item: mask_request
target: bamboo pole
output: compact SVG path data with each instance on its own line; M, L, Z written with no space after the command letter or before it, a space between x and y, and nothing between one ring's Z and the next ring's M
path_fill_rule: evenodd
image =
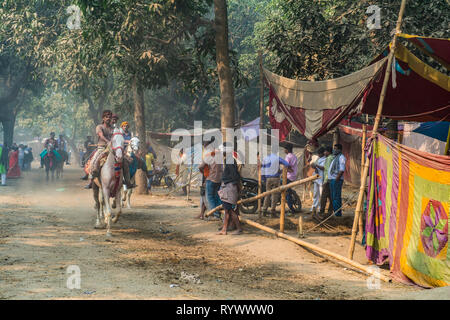
M281 202L280 221L280 232L284 232L285 218L286 197L286 190L283 190L281 194ZM282 184L283 186L286 185L287 181L287 168L285 167L283 167L282 174Z
M260 133L263 128L264 118L264 111L263 113L264 105L264 87L263 64L263 60L261 51L258 53L259 57L260 79L260 121L259 125ZM258 137L260 142L258 146L259 153L258 162L258 195L260 195L262 191L262 187L261 164L262 149L261 140L261 136ZM258 199L258 209L259 217L262 218L262 199Z
M372 138L375 140L378 129L380 121L387 89L388 83L390 79L392 68L392 63L396 48L397 40L398 36L401 32L400 27L401 29L402 20L406 5L407 0L402 0L401 6L396 27L396 29L388 58L384 80L379 102L376 116L374 126L372 132ZM355 210L355 214L352 231L352 235L349 249L348 253L348 257L353 260L353 255L355 246L357 227L362 208L362 204L364 193L366 186L367 177L369 170L369 161L365 161L363 175L361 182L357 205Z
M367 128L366 124L363 124L363 132L361 148L361 178L359 179L363 180L363 170L365 162L365 148L366 142ZM359 218L359 233L360 231L361 242L362 242L364 230L363 229L363 215L361 214Z
M301 216L299 216L298 227L298 234L299 238L300 238L304 237L303 228L303 217Z
M189 181L187 189L188 189L187 192L187 199L185 200L189 201L190 200L189 196L190 197L191 186L192 176L194 156L192 152L191 161L191 163L189 177Z
M277 231L273 229L260 224L248 219L242 218L240 220L252 226L267 232L275 235L280 238L288 240L298 244L315 252L328 256L352 266L366 273L374 276L386 282L391 282L390 278L386 276L373 271L369 268L359 263L340 255L312 244L288 235Z
M315 180L319 178L319 175L315 175L304 179L295 181L289 184L284 185L279 187L265 192L253 197L244 199L238 201L237 204L240 204L250 202L263 198L268 195L275 193L278 193L293 187ZM209 216L215 212L223 208L222 205L219 206L211 210L205 214L205 217Z
M258 167L258 195L260 195L262 191L262 180L261 169L261 165L260 156L258 156L257 169ZM263 199L258 199L258 210L259 218L263 217L262 216L262 203Z

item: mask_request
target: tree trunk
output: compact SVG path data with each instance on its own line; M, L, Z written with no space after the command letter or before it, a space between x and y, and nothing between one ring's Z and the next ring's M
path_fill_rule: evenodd
M8 146L10 148L13 142L14 131L15 121L15 117L13 117L11 118L2 120L3 132L4 140L3 144Z
M134 103L134 117L136 128L136 133L140 141L140 153L145 156L146 146L146 138L144 106L144 94L142 86L138 82L137 76L134 76L132 83L132 88ZM136 177L137 191L138 194L148 194L146 173L139 169L136 173Z
M220 88L221 126L223 133L225 128L234 128L235 107L234 90L229 59L228 23L227 14L227 5L226 0L214 0L216 44L216 58L218 73ZM226 138L224 134L224 142Z

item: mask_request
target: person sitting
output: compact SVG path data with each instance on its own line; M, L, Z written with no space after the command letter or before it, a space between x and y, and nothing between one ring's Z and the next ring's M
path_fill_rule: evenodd
M100 164L98 160L105 150L107 145L110 141L112 136L113 130L111 123L112 112L109 110L104 110L102 116L102 124L96 126L96 132L98 140L97 144L97 148L94 153L89 164L88 170L91 180L89 184L85 187L87 189L92 188L93 179L99 176Z
M50 134L50 138L47 138L44 143L44 149L42 153L40 154L41 160L41 164L40 168L43 168L44 166L44 158L47 153L47 149L50 144L51 144L52 148L52 150L56 150L58 147L58 143L56 139L55 138L55 132L51 132Z
M125 150L129 144L131 139L133 135L132 134L129 130L129 124L127 121L123 121L125 122L122 122L121 127L120 129L125 141Z

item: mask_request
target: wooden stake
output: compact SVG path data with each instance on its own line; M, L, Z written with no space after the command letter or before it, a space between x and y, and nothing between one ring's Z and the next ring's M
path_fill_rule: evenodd
M366 142L367 128L366 124L363 124L363 132L361 148L361 178L359 179L363 180L363 170L365 162L365 148ZM359 231L361 239L361 243L362 242L364 230L363 229L363 215L361 214L359 218Z
M260 118L259 129L262 130L263 129L264 117L264 87L263 64L263 60L261 51L258 53L259 57L260 79ZM259 152L258 167L258 195L260 195L262 191L262 187L261 166L262 149L261 140L261 136L258 137L260 142L258 148ZM258 209L259 217L262 218L262 199L258 199ZM261 135L261 130L260 132Z
M379 273L375 272L369 268L359 263L340 255L312 244L296 238L277 231L273 229L260 224L248 219L240 218L240 221L247 223L247 224L267 232L275 235L280 238L288 240L298 244L313 251L333 258L337 260L345 263L362 271L366 273L374 276L386 282L391 282L391 279L388 277Z
M301 216L299 216L298 227L298 234L299 238L303 238L304 237L303 228L303 217Z
M376 136L381 118L383 107L387 89L391 74L393 57L394 57L396 48L397 40L398 36L401 32L400 30L405 9L407 0L402 0L401 6L398 19L395 33L390 51L386 68L385 76L381 93L376 116L374 125L372 133L372 138L376 140ZM369 170L369 161L366 161L364 165L363 176L361 182L357 205L355 211L355 213L352 231L352 235L349 249L348 254L349 259L353 259L353 255L355 246L356 236L359 218L362 210L362 205L364 193L366 186L367 177Z
M286 190L283 190L281 194L281 202L280 221L280 232L284 232L285 218L286 197ZM285 167L283 167L282 176L282 184L283 186L286 185L287 181L287 168Z
M265 192L253 197L244 199L238 201L237 204L240 204L250 202L257 200L274 193L278 193L293 187L315 180L319 178L319 175L315 175L304 179L295 181L291 183ZM219 206L211 210L205 214L206 217L223 208L222 205Z

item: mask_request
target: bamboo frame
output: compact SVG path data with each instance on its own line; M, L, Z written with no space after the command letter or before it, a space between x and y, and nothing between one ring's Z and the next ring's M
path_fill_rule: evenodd
M263 66L262 68L263 60L261 51L258 53L259 57L260 79L260 120L259 129L262 130L263 128L263 124L264 114L263 110L264 106L264 85ZM262 187L261 164L261 157L262 153L261 142L261 137L259 137L259 150L260 156L258 160L258 195L260 195L262 191ZM263 216L262 215L262 200L258 198L258 209L259 217ZM260 133L261 135L261 130Z
M361 168L364 168L365 160L365 150L367 131L367 125L365 124L363 124L363 133L361 147ZM359 223L360 241L362 242L364 232L363 227L363 215L361 214L359 218ZM363 180L363 170L361 170L361 178L359 179Z
M285 221L285 217L286 197L286 190L283 190L281 194L281 201L280 220L280 232L284 232ZM287 168L285 167L283 167L282 176L282 184L283 186L286 185L287 181Z
M270 228L250 220L241 217L240 221L247 223L247 224L267 232L273 234L278 237L285 239L300 245L301 246L309 249L320 254L331 257L337 260L345 263L353 267L366 273L374 276L386 282L391 282L391 279L388 277L379 273L375 272L369 268L359 263L340 255L319 247L315 245L296 238Z
M400 30L405 9L407 0L402 0L399 14L391 49L388 58L384 80L379 102L376 116L374 126L372 132L372 138L376 139L376 136L381 118L386 93L389 80L390 80L392 68L392 63L397 43L398 34L402 32ZM362 204L364 193L366 186L367 177L369 170L369 161L365 161L363 175L361 182L357 205L355 211L354 221L353 223L351 240L348 252L349 259L353 259L353 255L355 246L356 236L359 218L361 214L362 208Z
M279 187L265 192L258 195L254 197L249 198L240 200L236 204L240 204L254 201L263 198L268 195L275 193L278 193L293 187L315 180L319 178L319 175L315 175L304 179L295 181L289 184L284 185ZM205 217L209 216L215 212L223 208L222 205L219 206L211 210L205 214Z

